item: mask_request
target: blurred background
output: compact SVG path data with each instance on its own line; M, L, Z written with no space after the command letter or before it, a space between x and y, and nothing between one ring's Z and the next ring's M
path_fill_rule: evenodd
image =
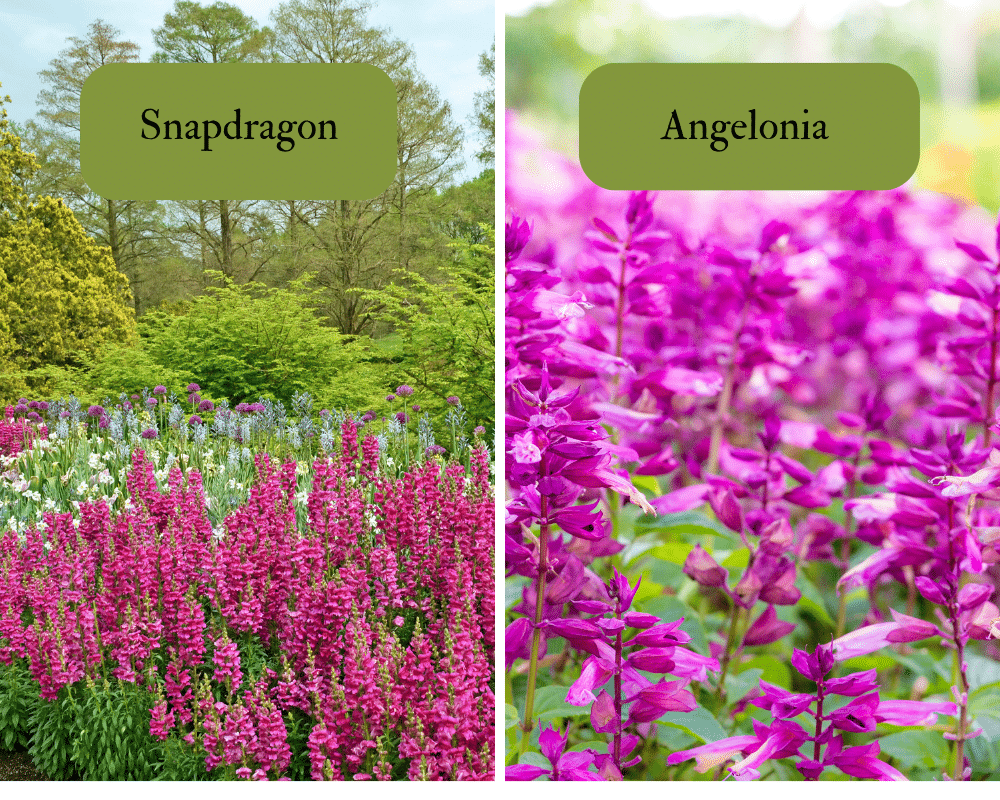
M699 3L649 0L509 0L503 4L506 15L506 109L516 112L521 122L541 134L547 145L576 156L579 88L594 68L610 62L885 62L899 65L914 78L921 96L921 159L915 179L917 185L986 207L995 213L1000 205L1000 0L784 0L759 4L729 0L703 0Z

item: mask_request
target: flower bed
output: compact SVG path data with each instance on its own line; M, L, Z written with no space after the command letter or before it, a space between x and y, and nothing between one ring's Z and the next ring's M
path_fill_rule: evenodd
M544 151L512 120L508 127L508 207L514 211L506 230L507 721L508 779L590 780L637 779L982 779L999 769L1000 650L996 647L1000 477L997 421L1000 326L1000 227L942 197L900 190L799 195L784 193L616 193L597 189L570 161ZM545 183L535 181L537 163L546 163Z
M296 443L253 440L266 432L232 414L234 458L211 460L207 450L226 447L224 432L207 442L191 429L144 440L121 406L94 413L91 432L68 425L7 462L3 490L20 497L13 523L0 530L0 747L28 746L36 766L51 778L116 779L490 779L493 771L493 503L488 452L478 440L449 462L437 454L395 453L404 467L350 415L334 427L324 417ZM296 461L289 450L312 445L313 459ZM78 469L71 479L61 479L68 464ZM302 433L302 417L290 424Z

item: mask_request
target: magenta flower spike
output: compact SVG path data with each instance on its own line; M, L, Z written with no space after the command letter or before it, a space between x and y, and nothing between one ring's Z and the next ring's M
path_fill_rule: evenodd
M542 730L539 736L539 745L542 755L549 760L551 766L546 768L528 764L511 765L505 768L505 780L530 781L547 774L550 780L559 781L598 781L602 778L589 768L594 765L594 755L589 753L564 753L568 738L552 727Z

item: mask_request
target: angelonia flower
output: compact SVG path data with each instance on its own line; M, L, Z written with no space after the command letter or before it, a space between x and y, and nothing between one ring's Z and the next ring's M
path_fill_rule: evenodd
M880 701L875 669L835 678L828 678L836 660L829 646L819 646L810 654L795 648L791 663L798 673L817 685L813 693L794 693L760 680L759 695L750 701L752 705L767 710L774 720L771 725L753 720L754 734L729 737L668 756L667 764L678 764L694 757L697 772L704 772L732 761L727 771L738 780L752 780L761 778L761 768L770 760L790 759L806 780L816 780L825 769L834 768L851 777L882 780L907 780L901 772L878 758L880 750L877 740L867 745L845 747L843 733L873 733L878 722L911 725L936 725L938 713L956 714L956 706L951 703L925 703L918 701ZM834 710L824 710L825 703L836 696L853 698ZM803 715L811 717L815 723L807 727L793 720Z
M998 661L1000 534L1000 224L973 208L905 186L888 192L768 193L609 192L593 185L572 160L548 152L512 118L509 127L505 243L505 563L509 581L505 660L519 715L514 777L555 779L573 767L606 779L683 774L693 766L718 778L753 780L797 771L806 779L899 780L911 768L883 725L929 728L922 740L942 737L937 773L955 779L987 777L976 714L978 667ZM671 754L648 705L672 696L668 689L632 685L629 671L691 695L692 708L661 713L711 715L733 735L682 744ZM536 689L565 688L590 714L554 731L537 711ZM699 632L696 642L673 642L673 655L660 654L625 617L650 609L651 625ZM764 655L785 662L790 652L795 673L781 686L739 680ZM852 660L882 653L907 664L893 671L850 671ZM643 661L684 670L693 651L717 665L698 676L642 668ZM626 611L614 604L635 586L640 572L645 580ZM560 765L567 752L584 746L590 758Z

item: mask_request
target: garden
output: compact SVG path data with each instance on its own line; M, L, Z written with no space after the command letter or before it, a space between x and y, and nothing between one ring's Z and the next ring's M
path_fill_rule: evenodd
M1000 773L1000 612L996 606L1000 533L1000 393L1000 226L988 212L909 186L886 192L608 192L591 183L573 160L549 149L513 114L507 122L506 359L506 780L988 780Z
M403 384L384 400L392 412L356 414L314 408L310 395L296 392L289 407L271 398L232 405L189 384L179 396L162 385L86 407L74 396L52 401L22 400L6 409L0 428L0 750L26 752L41 775L54 780L492 780L494 737L494 608L492 464L481 425L471 430L461 399L449 396L440 445L412 387Z

